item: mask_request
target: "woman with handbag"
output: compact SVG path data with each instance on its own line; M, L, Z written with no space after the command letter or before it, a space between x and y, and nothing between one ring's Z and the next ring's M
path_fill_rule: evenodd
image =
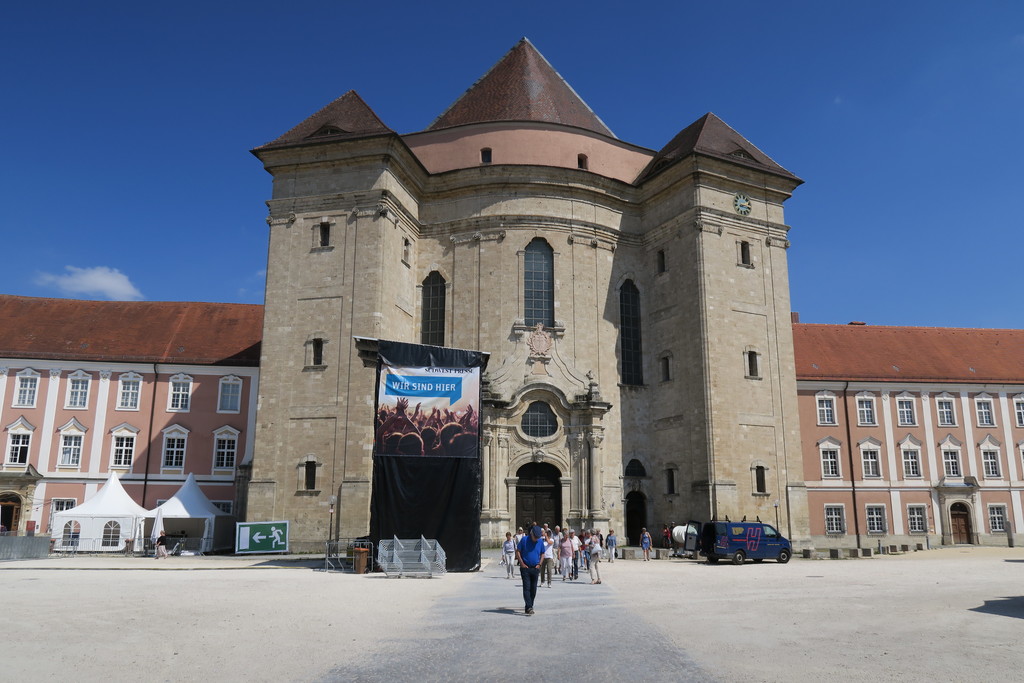
M600 562L602 549L600 543L600 535L595 531L590 535L588 548L589 548L590 559L588 564L588 568L591 579L591 584L600 584L601 582L598 566Z

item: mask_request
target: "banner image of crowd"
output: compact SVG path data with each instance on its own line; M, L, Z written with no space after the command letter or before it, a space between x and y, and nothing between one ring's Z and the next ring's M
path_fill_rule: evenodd
M374 459L371 499L371 540L377 545L381 539L436 539L447 554L447 571L473 571L480 567L481 466L480 461L480 378L489 356L481 352L379 340L374 435Z
M476 457L478 452L479 434L480 367L413 367L388 365L382 361L378 384L375 450L377 454L431 456Z

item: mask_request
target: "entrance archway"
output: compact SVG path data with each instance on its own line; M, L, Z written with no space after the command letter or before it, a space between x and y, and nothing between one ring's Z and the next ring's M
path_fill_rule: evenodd
M17 532L19 528L22 505L22 500L19 495L12 493L0 494L0 523L5 531L12 533Z
M627 494L625 500L625 518L627 541L629 545L639 545L641 530L647 526L646 503L646 498L641 492L634 491Z
M528 463L517 470L515 527L524 526L529 520L540 524L548 523L553 527L562 523L560 472L555 466L547 463Z
M958 502L951 505L950 512L951 535L953 544L972 544L971 536L970 511L966 504Z

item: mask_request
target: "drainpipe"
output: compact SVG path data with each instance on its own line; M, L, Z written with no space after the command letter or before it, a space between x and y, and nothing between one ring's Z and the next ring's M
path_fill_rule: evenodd
M156 362L153 365L154 374L153 389L151 393L151 406L148 429L147 431L149 439L145 463L144 476L144 484L142 500L142 507L146 507L146 501L152 449L153 441L153 430L156 394L158 383L158 368Z
M843 403L844 419L846 427L847 445L852 498L853 516L857 547L859 550L862 546L861 532L860 532L856 490L852 437L850 423L847 396L850 383L848 380L843 390Z

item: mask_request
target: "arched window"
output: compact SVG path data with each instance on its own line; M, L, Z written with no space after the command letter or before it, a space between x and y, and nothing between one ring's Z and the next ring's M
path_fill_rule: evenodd
M445 324L446 284L445 279L436 271L432 271L422 283L421 344L443 346L445 341Z
M755 493L763 494L767 492L766 473L767 469L764 465L759 465L754 468L755 489Z
M115 521L109 521L103 526L102 547L118 547L120 544L120 537L121 525Z
M71 520L65 523L63 528L62 541L62 546L77 546L80 535L80 524L76 521Z
M640 302L639 291L631 280L626 280L620 288L620 342L621 364L621 382L625 385L643 385Z
M527 409L523 416L521 425L524 433L532 437L547 437L553 435L558 427L557 418L548 404L542 401L534 401Z
M554 305L553 250L543 238L536 238L525 248L524 267L524 317L526 326L534 326L540 322L547 327L554 327Z
M624 476L631 477L643 477L647 476L646 469L640 461L636 459L631 459L627 464L624 471Z

